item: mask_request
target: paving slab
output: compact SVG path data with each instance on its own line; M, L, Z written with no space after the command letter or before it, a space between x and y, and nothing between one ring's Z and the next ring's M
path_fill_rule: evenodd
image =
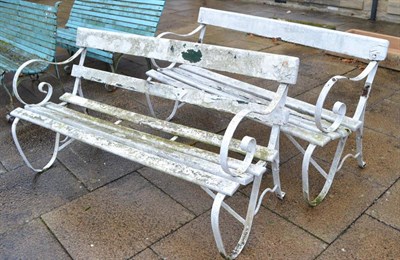
M376 110L380 109L377 105L390 98L396 93L398 84L396 84L396 80L393 78L393 74L388 69L378 68L378 70L367 105L366 120L366 127L376 126L382 121L383 121L390 117L382 116L383 113L375 112L375 117L373 118L374 113L370 110L377 106ZM341 80L336 83L327 96L324 105L325 108L332 108L335 102L339 101L346 104L346 115L352 117L355 111L364 85L364 81L357 82L353 82L346 80ZM324 85L321 85L296 97L312 104L316 104L317 99ZM354 77L361 73L361 69L365 67L365 64L359 62L346 59L342 59L343 64L349 64L357 68L344 75L350 77ZM399 116L395 113L398 106L388 108L388 109L393 117L397 119ZM389 126L392 123L388 122ZM378 124L373 123L378 122Z
M254 227L251 231L249 241L238 259L312 259L325 249L326 245L322 242L301 229L286 221L280 217L263 208L262 207L255 219ZM210 212L207 212L158 242L150 247L159 255L165 259L216 259L220 258L214 240L211 229L210 218ZM227 250L232 249L240 235L242 226L222 209L220 219L221 231ZM227 201L242 214L246 210L247 200L243 195L236 195Z
M74 259L92 258L103 259L129 258L144 250L150 245L191 220L194 216L181 206L137 174L132 174L97 190L49 213L42 216L46 224L63 246Z
M373 182L378 183L388 188L400 177L400 161L394 158L400 158L400 148L398 139L366 128L364 132L363 143L364 160L368 165L363 169L359 168L356 160L350 158L342 165L344 170L352 172L363 178L366 178ZM316 156L325 160L326 161L331 161L334 155L336 147L336 143L334 142L329 144L322 149L318 149L315 153ZM355 134L352 137L348 139L345 150L343 154L355 153Z
M58 159L78 178L82 181L89 190L93 190L117 179L142 167L142 165L93 147L81 142L74 142L59 153ZM134 100L140 98L136 95L131 95L124 90L120 90L110 93L108 93L103 87L99 90L103 92L103 103L130 110L143 113L147 109L142 105ZM98 116L104 119L114 122L118 119L90 111L89 114Z
M91 191L92 191L100 187L142 167L142 165L93 147L89 145L79 142L75 142L71 144L61 152L58 157L61 162Z
M56 162L52 168L39 175L32 172L32 170L26 167L21 167L6 173L0 174L0 203L1 207L0 222L0 234L16 228L20 225L29 222L43 214L63 205L86 193L86 190L80 182L59 163ZM44 164L43 160L38 161Z
M329 247L321 256L317 258L318 260L329 259L398 259L400 253L400 249L399 245L400 241L400 231L393 229L386 225L366 215L363 215L342 236L331 245Z
M3 259L50 259L71 259L40 219L36 219L10 232L0 235L0 258Z
M145 250L131 258L133 260L161 260L164 259L160 257L156 254L149 248Z
M284 199L280 200L275 197L263 202L264 205L278 214L324 241L330 243L336 239L349 225L373 203L375 198L384 192L385 187L370 181L350 172L340 171L336 176L328 195L322 203L316 207L311 207L304 201L302 192L301 171L301 166L302 156L297 156L281 166L280 172L282 189L286 194ZM313 171L310 174L310 195L315 197L322 188L324 180L317 172ZM272 178L269 174L261 187L265 188L271 186ZM245 188L244 192L249 195L249 189Z
M387 191L386 191L384 195L376 201L372 207L368 209L367 214L399 230L400 230L400 206L399 208L400 202L400 180L396 180L398 181Z
M375 130L397 138L397 141L400 137L400 131L399 127L400 123L400 104L398 101L400 97L400 93L398 93L384 100L380 104L376 104L376 105L368 109L366 116L366 127L371 128Z
M170 175L146 167L137 171L155 186L156 186L187 209L194 213L197 216L202 214L206 211L210 209L213 201L209 195L208 195L198 186Z

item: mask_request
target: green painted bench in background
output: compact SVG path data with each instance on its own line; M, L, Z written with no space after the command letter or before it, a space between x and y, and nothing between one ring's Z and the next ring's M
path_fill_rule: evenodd
M78 27L123 32L147 36L154 36L165 4L165 0L124 0L120 1L106 0L76 0L73 5L71 10L69 19L64 28L58 28L57 33L57 39L58 45L66 49L71 53L75 52L79 49L76 46L76 36ZM120 59L122 55L112 53L100 50L89 49L87 56L107 63L111 66L111 71L115 72L117 68Z
M8 94L10 98L10 106L13 107L13 100L12 95L7 88L5 84L4 78L7 73L16 72L19 66L21 66L25 61L33 59L42 59L50 62L55 60L56 48L57 12L60 1L53 6L50 6L23 1L7 0L0 0L0 83ZM25 68L22 73L26 75L36 75L44 71L48 68L49 64L45 63L36 63Z

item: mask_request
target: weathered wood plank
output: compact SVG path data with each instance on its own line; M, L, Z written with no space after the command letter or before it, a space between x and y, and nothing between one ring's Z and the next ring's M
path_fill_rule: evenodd
M128 146L115 140L112 140L102 135L100 131L94 132L64 123L60 120L51 119L45 116L19 108L11 111L11 115L33 123L85 143L114 154L160 171L165 172L171 175L224 194L230 196L232 196L239 186L239 184L221 177L213 175L207 172L189 167L187 165L169 160Z
M306 25L261 17L254 16L231 12L224 11L201 7L199 13L198 22L201 24L212 25L253 34L270 38L278 38L282 40L324 50L340 53L368 60L384 60L387 54L387 48L390 43L386 40L353 34Z
M124 120L137 124L147 126L157 130L161 130L164 132L174 135L202 142L203 143L219 147L221 146L222 136L216 134L201 130L185 126L143 115L133 112L114 107L91 100L86 99L66 93L60 97L60 100L106 114ZM276 151L258 145L256 150L255 157L265 161L272 161L277 155ZM240 141L233 139L230 148L233 151L239 153L244 153L240 148Z
M204 44L165 39L158 39L150 37L89 29L85 28L78 28L77 45L83 47L88 47L138 56L163 60L198 66L205 68L247 75L266 79L275 80L283 83L292 84L296 84L299 63L299 59L294 57L257 52ZM224 59L219 58L223 55Z

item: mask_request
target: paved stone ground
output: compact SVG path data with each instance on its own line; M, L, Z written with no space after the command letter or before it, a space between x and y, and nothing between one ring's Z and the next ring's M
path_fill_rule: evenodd
M211 201L199 188L141 166L76 142L61 153L53 168L40 175L35 175L23 165L10 136L10 126L3 120L0 125L0 259L214 259L219 257L212 237L209 218ZM282 141L282 185L287 194L283 202L273 197L265 201L255 221L250 239L239 259L400 259L400 253L400 81L399 72L380 67L366 114L365 155L368 165L366 169L360 170L354 161L348 161L338 175L326 200L317 208L310 208L302 200L300 177L301 157L284 137ZM298 56L302 59L299 83L291 90L290 95L314 103L323 84L333 74L356 75L365 64L328 55L315 50L230 31L211 29L206 42L236 47ZM268 17L307 21L335 26L339 30L355 28L400 36L397 24L374 22L328 14L291 10L263 5L245 4L233 1L168 0L158 31L187 32L195 26L199 6L206 6ZM21 141L35 165L44 165L50 156L53 134L36 127L25 125L19 131ZM228 116L187 106L178 113L176 121L216 132L223 132L229 121ZM84 84L84 90L87 96L147 113L142 96L129 94L121 90L110 93L96 84ZM355 104L361 89L344 84L332 92L328 102L343 100L348 104ZM125 57L119 69L122 74L144 77L145 61L133 57ZM239 228L230 217L223 215L223 227L230 227L224 234L228 244L233 244ZM228 200L240 210L244 210L249 189L245 188ZM249 122L241 131L248 131L262 142L267 132ZM65 24L72 1L66 1L61 5L60 24ZM328 161L334 152L334 145L317 152L321 160ZM34 86L26 81L21 92L38 100ZM7 101L3 91L0 100L0 119L5 117ZM72 88L73 80L62 71L62 80L64 89ZM167 111L171 104L167 102L159 102L157 111ZM270 89L268 84L258 80L245 79ZM58 50L58 61L68 56L64 50ZM92 66L107 69L104 64L92 60ZM45 80L57 85L57 81L47 75ZM271 184L271 177L266 175L264 185ZM54 94L59 95L62 91L60 86ZM44 1L37 2L51 4L56 1Z

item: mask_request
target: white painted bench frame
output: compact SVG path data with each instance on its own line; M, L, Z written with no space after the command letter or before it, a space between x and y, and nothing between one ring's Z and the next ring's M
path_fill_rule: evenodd
M28 167L37 172L41 172L49 168L54 162L58 152L74 140L78 140L146 166L199 185L214 199L211 214L212 229L219 252L225 257L236 258L242 250L249 236L253 219L259 210L263 197L269 192L273 192L282 199L285 194L280 190L278 149L280 126L285 124L288 118L288 111L284 107L288 86L296 83L299 63L298 58L203 44L155 38L122 33L79 28L77 36L77 46L82 47L67 63L81 54L79 65L74 65L71 73L76 79L72 93L67 93L60 97L62 103L56 104L49 102L52 92L52 86L46 82L39 85L40 90L47 93L46 98L38 104L26 104L17 93L17 98L26 105L11 112L15 119L12 126L12 135L18 150ZM187 64L192 64L209 69L217 69L277 81L278 89L273 100L268 106L260 104L216 96L197 90L185 89L90 68L84 66L87 48L93 48L108 51ZM103 83L129 90L200 106L208 107L235 114L226 131L224 136L153 118L84 98L81 83L82 79ZM16 129L21 119L57 132L53 155L44 168L38 169L34 168L25 155L18 140ZM273 130L267 147L258 146L254 138L246 136L240 141L232 138L237 127L243 118L248 116L258 117L273 124ZM244 226L238 243L230 255L226 253L219 227L219 214L222 206ZM163 138L119 125L121 120L147 126L176 136L188 138L221 148L220 152L216 153ZM232 196L239 186L253 183L246 218L241 216L223 201L227 196ZM106 121L66 107L69 103L83 108L96 111L117 118L116 123ZM259 194L262 177L266 171L267 162L272 164L273 188L268 188ZM26 66L38 60L25 62L18 70L13 82L14 92L18 93L17 79L19 74ZM228 156L230 150L244 155L243 162ZM60 142L61 135L68 137Z
M284 41L342 54L369 61L368 66L357 76L353 78L348 78L344 76L333 76L324 86L315 105L288 97L285 105L290 111L289 123L282 126L281 130L297 148L304 154L302 166L302 172L303 194L306 201L312 206L318 205L326 196L331 186L336 173L340 170L345 160L350 157L357 158L359 167L364 168L366 164L363 159L362 143L365 109L379 62L385 59L387 53L389 42L385 40L300 24L202 7L199 12L198 20L199 26L191 32L186 34L179 34L171 32L166 32L156 36L160 38L169 35L184 37L190 37L199 33L199 43L204 41L207 26L214 26L253 34L269 38L277 38ZM166 68L162 68L153 60L153 64L157 70L148 71L149 80L153 80L182 87L197 88L218 96L242 98L247 101L269 104L274 93L270 91L208 71L185 65L178 67L172 64ZM352 117L346 116L346 105L337 101L331 111L324 108L325 99L336 82L343 80L360 81L366 79L355 113ZM327 172L311 157L316 147L323 147L334 140L339 140L335 155ZM311 163L326 180L321 192L314 198L310 200L309 187L309 167ZM348 137L352 132L356 132L356 153L341 157ZM232 86L239 85L248 89L247 93L239 92L233 87L222 88L227 84ZM168 119L172 119L176 112L183 104L177 101ZM150 97L146 96L150 111L155 116ZM305 150L296 139L305 141L309 144ZM215 89L208 87L215 84L222 89ZM263 121L267 125L272 125L267 121Z

